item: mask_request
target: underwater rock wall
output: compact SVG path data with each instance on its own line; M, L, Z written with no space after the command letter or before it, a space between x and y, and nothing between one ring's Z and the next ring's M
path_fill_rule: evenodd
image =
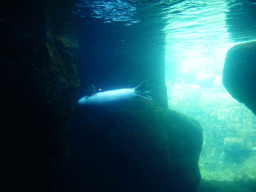
M231 95L232 97L236 99L240 102L245 104L255 115L256 113L256 41L250 42L236 45L228 50L225 61L223 72L223 83L225 87Z
M91 110L85 108L81 108L77 111L76 120L77 124L71 135L71 150L70 157L68 161L69 169L68 175L74 176L67 185L67 190L69 188L78 191L141 191L173 191L178 192L182 191L195 192L201 178L198 165L198 161L202 146L203 139L201 127L198 122L182 114L169 110L164 110L157 106L155 102L139 98L127 104L127 106L106 112Z
M125 110L117 111L116 117L119 117L117 121L118 127L122 128L123 135L134 142L135 148L141 153L146 160L140 164L140 155L137 161L141 168L138 172L134 171L140 176L141 187L141 191L196 191L196 188L200 181L201 177L198 165L198 160L202 147L203 139L201 126L197 121L182 114L171 110L163 110L153 102L146 102L141 99L138 99ZM134 168L133 165L130 167Z
M77 102L77 92L79 85L76 68L78 46L77 45L75 29L73 26L74 22L72 18L72 1L43 1L23 2L11 1L1 7L2 10L0 23L1 33L1 44L3 49L0 56L1 64L1 74L4 84L3 89L5 93L3 99L6 104L3 110L5 111L4 120L8 126L7 132L8 142L5 144L12 147L6 150L9 163L11 162L9 174L13 172L12 181L19 184L19 188L47 191L59 191L61 186L61 181L64 164L69 155L68 146L68 137L69 121ZM69 17L69 22L65 22L67 14Z

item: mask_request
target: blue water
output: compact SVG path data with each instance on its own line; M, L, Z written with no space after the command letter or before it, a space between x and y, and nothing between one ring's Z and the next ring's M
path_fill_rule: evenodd
M219 34L223 34L227 31L227 27L229 25L229 20L236 18L237 22L230 27L236 28L236 26L243 25L247 28L242 31L241 29L236 31L235 35L228 34L228 37L231 42L240 42L255 39L255 14L254 14L256 3L252 0L247 1L233 0L222 0L218 1L210 0L207 1L203 0L164 0L160 1L155 0L151 1L147 0L101 0L97 1L89 0L81 0L76 3L76 10L73 12L83 17L90 17L107 24L114 23L122 23L123 25L128 27L134 24L140 25L141 21L145 22L153 27L162 22L166 24L166 27L163 34L154 34L157 35L170 35L170 34L182 36L184 34L183 39L191 38L202 38L219 37ZM163 43L171 44L177 42L177 37L175 39L166 41ZM202 37L202 31L207 28L209 33L204 32Z
M242 153L244 145L253 150L256 146L256 118L246 107L236 101L227 93L222 85L222 71L227 50L235 44L255 40L256 36L256 1L252 0L173 0L152 1L146 0L100 0L96 1L90 0L79 0L76 5L74 13L82 19L89 18L93 21L87 29L79 28L80 34L84 30L93 30L94 40L86 40L87 48L81 47L80 54L80 62L85 60L90 63L97 62L102 64L102 68L97 68L85 66L78 66L80 75L85 71L91 70L93 75L97 70L101 76L91 76L92 82L86 82L91 85L95 79L101 86L108 88L109 82L113 81L118 86L129 85L129 77L118 72L126 65L125 57L134 55L133 44L139 45L141 31L145 39L154 37L153 47L164 46L165 54L166 83L168 90L168 100L169 108L183 113L197 120L204 129L204 144L199 163L202 178L207 180L232 181L237 178L245 177L249 179L255 177L256 163L255 156L247 156ZM104 58L110 59L108 55L104 56L104 49L113 49L113 61L116 53L123 56L123 63L115 69L111 66L112 60L108 60L106 67ZM227 151L232 144L238 145L242 150ZM130 39L130 33L135 28L138 35ZM100 48L99 53L95 54L93 48L97 44ZM104 25L104 29L97 28L97 24ZM160 26L163 30L151 30ZM92 52L96 55L92 58L89 56ZM107 33L115 33L114 37ZM86 86L82 86L82 90L86 90ZM97 54L103 54L98 59ZM108 84L103 80L108 78ZM81 38L80 44L84 42ZM108 67L113 70L108 71ZM120 78L120 82L115 80ZM83 27L88 26L84 23Z
M123 44L127 44L125 37L125 31L130 29L135 25L140 31L144 31L143 35L150 37L154 36L155 40L152 46L165 45L166 80L172 83L180 81L184 78L190 81L196 81L204 79L212 79L212 84L216 77L215 84L221 76L226 51L235 44L256 39L256 14L256 4L254 0L246 1L238 0L234 1L222 0L218 1L212 0L177 0L172 1L164 0L160 1L134 0L118 0L114 1L101 0L97 1L87 0L80 0L76 5L76 10L73 12L83 18L91 18L96 22L105 23L107 28L112 28L122 25L126 27L119 36L123 36L120 40ZM163 26L163 30L153 31L151 29L160 27L158 26ZM196 74L197 79L190 79L191 74ZM175 68L176 75L172 73L174 67L173 63L176 63ZM201 81L204 85L208 82ZM183 72L185 77L180 76Z

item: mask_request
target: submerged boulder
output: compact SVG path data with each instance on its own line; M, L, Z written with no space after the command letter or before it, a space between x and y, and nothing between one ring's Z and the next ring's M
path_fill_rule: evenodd
M256 154L256 149L251 142L248 142L248 139L244 138L232 137L225 137L224 140L224 146L225 156L225 160L238 164L244 163L244 161L245 161Z
M72 180L77 182L70 187L72 190L83 183L84 187L77 190L88 189L98 191L130 191L134 190L143 191L196 191L196 188L199 183L201 178L198 165L198 160L202 145L202 129L198 122L182 114L169 110L164 110L159 107L152 101L139 98L129 103L128 106L103 113L98 111L86 110L81 107L79 112L81 119L77 119L78 125L75 129L72 135L71 152L69 160L70 164L70 171L74 174L73 170L78 170L76 174L80 176L79 179L73 178Z
M245 104L255 115L256 113L256 40L251 42L236 45L230 49L228 51L226 56L225 63L223 71L223 83L225 87L232 97L236 99L240 102Z

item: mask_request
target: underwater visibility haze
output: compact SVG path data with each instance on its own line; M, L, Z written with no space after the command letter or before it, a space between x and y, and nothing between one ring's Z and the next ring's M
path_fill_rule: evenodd
M230 190L250 191L254 187L256 176L256 116L244 105L233 99L222 84L223 67L227 51L234 45L256 40L256 5L255 1L223 0L217 1L191 0L157 1L136 0L98 1L82 0L77 3L74 13L80 17L78 31L80 38L79 65L82 85L80 93L84 94L88 86L96 81L103 90L110 90L114 88L131 87L138 81L127 74L136 73L137 68L136 63L140 61L140 53L136 51L138 46L149 51L145 54L164 54L165 75L159 73L158 78L165 78L167 89L168 108L180 112L196 120L201 124L203 131L203 146L199 161L200 172L203 180L216 182L215 184L226 188L222 182L226 182L231 186ZM144 79L148 79L151 86L151 92L155 84L147 74L148 70L145 65L142 72ZM87 68L83 63L92 63L99 62L102 69ZM83 71L89 71L87 81L83 81ZM87 33L92 33L94 41L88 40ZM86 22L86 18L92 22L90 26L82 21ZM85 28L90 32L83 32L81 28ZM160 66L155 64L156 72ZM145 43L146 39L150 40L150 44ZM127 65L126 60L134 63ZM234 186L242 189L233 189ZM239 183L239 187L235 183Z
M4 136L8 138L4 142L3 165L7 165L6 178L10 179L9 191L16 191L12 187L24 188L28 191L36 191L39 187L41 191L144 192L256 192L256 0L250 0L46 0L29 2L10 0L1 5L0 17L1 41L2 49L0 55L1 66L0 75L4 78L2 100L3 114Z

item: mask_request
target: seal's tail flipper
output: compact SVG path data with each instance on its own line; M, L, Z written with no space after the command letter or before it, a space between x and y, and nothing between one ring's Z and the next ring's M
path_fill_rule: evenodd
M151 96L149 95L150 91L148 91L147 80L145 80L145 81L141 83L141 84L134 88L135 90L135 94L140 97L145 99L152 100L153 100Z

